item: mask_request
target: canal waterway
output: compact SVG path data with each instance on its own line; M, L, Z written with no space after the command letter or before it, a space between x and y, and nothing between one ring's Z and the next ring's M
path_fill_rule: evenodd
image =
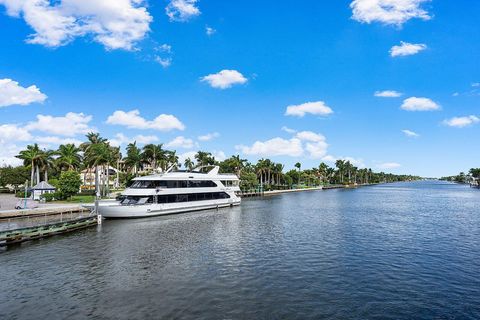
M432 181L380 185L358 188L293 193L245 200L240 207L136 220L110 220L95 228L24 244L0 251L0 319L63 319L67 318L124 319L154 318L177 319L480 319L480 190L461 185Z

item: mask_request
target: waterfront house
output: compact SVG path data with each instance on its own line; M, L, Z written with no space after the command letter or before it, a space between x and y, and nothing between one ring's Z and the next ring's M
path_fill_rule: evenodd
M80 176L82 183L81 190L95 190L95 168L88 168L81 171ZM108 169L108 183L109 187L114 189L119 187L119 182L118 175L119 171L115 168L110 166ZM107 169L101 166L98 169L98 178L101 185L105 184L107 177Z

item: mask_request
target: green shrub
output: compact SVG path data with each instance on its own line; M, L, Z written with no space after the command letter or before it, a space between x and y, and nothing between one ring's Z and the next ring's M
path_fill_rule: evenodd
M49 184L58 189L59 187L59 180L54 178L50 178L48 182Z
M46 202L50 202L56 199L57 194L55 193L44 193L46 194L42 194L40 198L45 200Z
M67 172L62 172L58 183L59 183L59 188L58 192L60 193L60 198L62 199L66 199L78 193L79 190L82 183L80 176L77 172L73 171L65 171Z

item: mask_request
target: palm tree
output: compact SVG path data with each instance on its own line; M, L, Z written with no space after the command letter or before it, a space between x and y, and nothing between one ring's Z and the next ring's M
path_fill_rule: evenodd
M104 166L103 173L103 182L104 180L103 187L104 195L108 196L110 192L110 167L111 165L117 163L118 165L119 160L121 157L120 148L118 147L112 147L107 143L105 144L106 148L105 147L103 151L104 153L104 163L103 168ZM117 180L118 178L118 168L117 170Z
M143 155L144 161L148 163L152 166L154 172L157 168L157 166L159 162L163 157L164 159L165 150L162 149L162 144L157 145L153 144L148 144L143 147Z
M45 150L41 152L41 156L39 160L39 164L41 168L44 172L44 181L48 183L48 170L53 167L55 162L54 155L55 155L55 151L51 150Z
M200 166L214 165L215 163L215 159L212 155L212 154L208 152L198 151L196 155L195 156L195 160L197 161L197 165Z
M31 177L30 182L32 188L34 185L34 180L35 172L37 172L37 184L39 181L39 162L42 156L42 152L39 147L37 143L33 144L35 145L28 145L26 150L19 151L19 155L16 156L16 157L23 160L25 166L30 167L31 169Z
M247 160L245 159L241 159L239 155L235 155L237 156L232 156L231 158L233 161L235 168L235 172L238 177L240 177L241 173L245 166L245 163L247 163Z
M324 183L325 181L326 176L327 178L327 173L328 165L322 162L320 164L318 168L318 172L320 177L321 182Z
M178 159L179 161L179 158L176 153L176 151L167 151L166 154L168 165L170 167L172 166L177 167L180 165Z
M299 172L301 169L301 164L302 163L298 162L297 163L296 162L294 166L298 169Z
M99 133L89 132L91 133L87 133L86 138L87 136L88 141L81 144L80 147L81 149L85 151L92 145L103 143L107 142L107 139L102 138Z
M343 183L344 174L344 170L345 164L344 160L342 160L338 159L340 160L336 160L335 165L337 167L340 179L340 182Z
M138 168L144 163L143 158L141 151L137 146L136 141L132 143L129 143L126 148L127 154L127 155L125 159L125 164L129 167L130 167L133 173L137 176L138 172Z
M107 143L107 139L102 138L99 133L90 132L86 136L88 140L80 145L80 149L84 151L85 162L87 165L87 172L90 173L95 166L95 185L97 195L99 190L99 175L98 164L96 166L95 163L98 163L102 156L96 155L95 149L99 149L96 152L103 151L104 146L101 146Z
M354 179L353 183L356 184L357 184L357 179L358 167L352 166L351 170L352 176L353 174Z
M274 170L277 176L277 186L280 185L281 179L280 179L283 173L284 165L280 163L278 163L274 165Z
M120 186L119 185L119 180L120 162L121 158L122 160L122 155L120 149L120 147L111 147L111 155L113 162L112 160L111 165L114 165L115 163L116 173L116 187Z
M82 159L81 155L78 153L82 150L73 144L66 144L64 145L60 145L58 149L55 153L58 157L56 160L57 164L61 169L74 170L78 169L80 167Z
M184 162L184 165L187 170L192 171L194 167L194 163L190 158L186 158Z
M302 175L300 174L301 168L301 164L300 162L296 162L298 163L294 163L296 164L293 166L297 168L299 173L298 178L297 184L300 184L301 178Z
M331 167L327 167L326 171L326 175L329 183L335 183L335 178L334 180L335 173L335 169Z

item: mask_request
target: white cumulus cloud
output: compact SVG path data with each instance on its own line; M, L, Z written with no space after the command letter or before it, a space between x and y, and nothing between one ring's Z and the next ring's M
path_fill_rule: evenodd
M165 9L167 15L171 21L178 21L182 22L190 19L201 14L200 10L197 6L197 0L171 0Z
M421 6L424 2L428 2L430 0L354 0L350 5L353 13L352 17L353 19L363 23L367 23L378 22L389 25L395 25L400 26L407 21L413 18L418 18L424 20L429 20L431 17L426 10L422 9Z
M148 144L159 141L158 137L153 135L137 135L132 139L135 141L139 144Z
M226 89L238 84L244 84L249 80L239 72L235 70L223 70L215 74L210 74L201 78L201 82L207 82L211 87L219 89Z
M298 105L293 105L287 106L286 110L285 115L302 117L308 114L318 115L325 116L332 114L333 110L322 101L315 102L309 102Z
M376 97L394 98L402 96L402 93L398 92L399 91L389 90L385 90L383 91L376 91L374 94L375 98Z
M414 55L426 49L428 47L424 44L414 44L406 42L401 41L400 45L396 45L391 48L389 52L390 52L391 57L405 56Z
M127 111L118 110L108 117L106 122L109 124L126 126L127 128L142 129L151 129L161 131L182 130L186 129L183 123L173 115L164 114L158 115L155 119L150 121L140 116L139 110L135 110Z
M91 35L95 41L101 43L106 49L118 49L133 50L137 42L143 39L150 28L151 16L147 10L143 0L59 0L55 1L43 0L0 0L0 4L5 5L7 14L14 17L22 18L35 31L27 39L28 43L38 44L50 47L56 47L64 45L78 37Z
M217 31L213 28L208 26L205 27L205 31L207 35L207 36L211 36L215 34L216 32Z
M401 109L408 111L431 111L438 110L440 109L440 105L430 99L422 97L411 97L404 100L402 106L401 104Z
M408 137L413 137L411 138L418 137L419 137L419 134L413 131L406 129L402 130L402 132Z
M153 143L159 141L158 137L153 135L137 135L133 137L128 137L121 133L117 133L114 138L110 139L109 140L109 141L112 146L118 147L124 144L136 142L141 145Z
M236 149L247 155L270 156L290 156L297 157L303 155L303 148L301 140L296 138L286 139L281 138L277 137L266 141L256 141L251 147L242 145L236 146Z
M296 133L297 131L288 127L284 126L281 128L281 130L291 134Z
M15 124L2 124L4 125L0 125L0 144L3 144L8 142L17 141L27 141L31 139L32 139L32 137L28 130Z
M37 86L33 85L25 88L19 85L19 83L11 79L6 78L4 79L0 79L0 107L3 107L13 105L27 105L35 102L40 103L44 102L47 98L47 96L41 92Z
M34 138L34 141L44 145L54 145L69 144L73 144L77 146L78 146L83 142L79 140L74 138L63 138L56 136L40 136Z
M203 141L209 141L214 139L220 136L221 135L217 132L212 132L214 133L209 133L204 135L198 136L198 140Z
M37 115L37 120L28 123L24 128L30 131L36 130L62 136L67 136L72 137L78 134L85 134L92 131L96 130L90 127L89 128L89 123L92 119L92 115L85 115L82 113L78 113L70 112L63 116L59 116L57 117L49 115Z
M15 144L9 143L2 143L0 140L0 167L2 167L8 165L16 166L21 165L23 161L22 160L15 157L23 148Z
M155 50L160 52L171 53L172 51L172 46L168 44L164 43L166 44L163 44L155 48Z
M443 121L444 124L451 127L463 128L480 122L480 118L474 115L469 115L471 116L455 117Z
M303 141L306 141L305 145L305 149L308 153L311 158L319 159L325 156L327 152L328 146L325 136L311 131L301 131L296 134L295 137Z
M194 147L198 147L198 143L197 145L192 139L186 138L182 136L178 136L166 144L165 145L166 147L171 148L179 148L190 149Z
M161 65L163 68L167 68L171 65L172 61L172 58L168 57L169 58L163 58L157 55L154 56L154 61Z
M296 134L295 137L303 141L318 142L322 141L326 141L326 139L323 135L309 131L301 131Z
M324 136L320 134L310 131L302 131L295 134L295 136L290 139L285 139L277 137L266 141L256 141L251 147L242 145L236 146L236 149L247 155L270 156L287 156L298 157L304 155L305 151L307 156L311 158L318 159L323 157L327 154L328 145Z
M378 165L378 168L383 169L393 169L401 167L401 164L394 162L385 162L387 163L382 163Z
M212 153L213 157L214 155L215 160L219 161L223 161L227 158L225 152L224 152L220 150L214 150Z

